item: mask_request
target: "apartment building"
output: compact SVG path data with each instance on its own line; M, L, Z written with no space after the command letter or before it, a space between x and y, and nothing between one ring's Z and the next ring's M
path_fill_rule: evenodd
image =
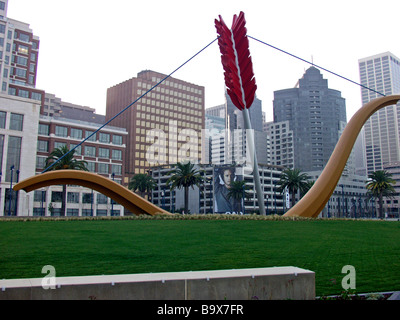
M8 0L4 1L0 1L0 78L1 92L11 95L36 100L43 103L44 99L44 91L36 88L36 82L37 74L40 39L33 32L30 28L29 24L12 19L7 16Z
M99 127L95 123L59 117L50 117L41 115L39 120L37 144L36 165L36 174L40 174L45 168L45 160L55 148L66 146L70 149L75 148L75 159L86 161L88 170L101 175L122 184L124 180L124 161L126 145L126 141L128 134L126 130L116 127L106 126L100 131L94 134ZM123 207L115 203L100 193L89 189L77 186L68 186L67 192L67 216L83 216L124 215ZM34 192L33 215L60 215L62 186L51 186ZM91 137L82 144L81 143L86 137Z

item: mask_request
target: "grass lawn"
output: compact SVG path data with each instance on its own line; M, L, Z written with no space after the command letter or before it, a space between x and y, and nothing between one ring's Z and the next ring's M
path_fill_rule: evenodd
M40 278L44 276L41 272L43 265L53 265L56 270L56 276L67 276L138 273L250 268L280 266L294 266L311 270L316 273L316 296L335 294L342 292L341 282L345 274L340 273L344 265L354 265L356 272L356 293L400 290L400 223L383 221L305 220L292 221L270 220L120 220L22 221L0 221L0 279L25 278Z

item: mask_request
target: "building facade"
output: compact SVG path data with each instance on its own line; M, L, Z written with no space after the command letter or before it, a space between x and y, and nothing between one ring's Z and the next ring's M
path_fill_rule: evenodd
M194 162L201 162L202 130L204 126L204 87L171 77L160 83L167 76L160 73L147 70L139 73L136 77L123 82L107 89L106 122L125 109L124 113L114 119L110 124L116 126L124 128L130 133L127 139L126 160L126 173L127 179L137 173L145 173L151 166L169 164L187 160ZM143 95L143 97L128 109L126 108ZM148 92L153 86L156 86L152 91Z
M1 181L0 188L0 216L31 215L33 212L33 198L31 194L23 191L17 192L12 191L12 186L17 182L35 175L35 163L36 151L32 146L35 146L37 142L40 107L40 102L34 100L0 94L0 177Z
M54 149L66 146L70 149L75 148L75 159L87 161L88 171L96 173L122 184L124 180L124 159L128 132L121 128L106 126L100 131L92 135L100 127L94 123L59 117L49 117L41 115L39 120L36 161L36 175L46 170L45 163L46 159ZM67 216L83 216L124 215L123 208L98 192L78 186L67 186ZM62 186L52 186L34 192L33 216L56 216L60 214ZM90 136L90 138L80 145L83 140Z
M314 171L323 169L330 157L335 147L339 137L346 124L346 112L345 99L341 97L341 92L328 88L328 83L317 68L311 66L305 73L302 79L299 80L298 87L294 88L275 91L273 104L274 112L274 123L285 122L289 122L289 128L286 128L287 132L292 134L293 166L303 171ZM279 151L275 144L275 153Z
M364 160L368 174L374 171L381 170L387 165L391 163L400 161L400 105L392 105L384 108L373 114L368 120L364 126L363 131L363 142L365 150L365 156ZM361 93L362 103L364 104L380 96L379 92L385 95L400 94L400 59L389 52L384 53L364 58L359 60L360 82L364 87L361 88ZM374 91L366 89L368 88L373 89Z
M21 22L7 17L8 0L0 1L0 33L0 76L1 92L11 95L36 100L43 103L44 99L44 91L36 88L36 84L39 50L40 40L33 32L27 23Z
M212 214L210 213L233 214L259 214L258 200L254 185L253 171L251 167L238 165L226 164L219 165L213 164L197 165L198 168L205 182L199 187L189 188L189 213ZM151 168L150 173L157 183L157 188L151 192L151 199L153 203L166 210L172 212L181 212L184 207L184 193L183 189L170 190L167 185L167 181L170 177L171 166L160 166ZM266 165L259 165L259 172L262 188L264 192L264 197L266 214L283 214L285 210L283 194L277 191L277 185L282 171L281 167L270 166ZM227 211L218 207L219 201L223 196L219 191L219 187L224 184L221 172L229 171L233 179L245 180L249 188L248 193L249 197L239 200L236 207L232 207L233 211Z

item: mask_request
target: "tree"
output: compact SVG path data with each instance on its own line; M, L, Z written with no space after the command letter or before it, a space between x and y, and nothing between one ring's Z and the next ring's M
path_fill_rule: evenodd
M75 150L70 152L69 148L67 146L63 146L53 150L50 154L45 163L46 168L50 171L55 170L63 170L67 169L74 170L79 170L88 171L87 167L87 162L83 160L78 160L74 158ZM62 195L62 199L61 216L65 216L66 210L66 185L63 185Z
M229 190L227 194L228 199L232 198L237 201L234 202L240 204L242 199L243 199L242 212L244 212L244 199L242 198L246 198L246 199L250 198L250 193L246 192L249 188L249 187L244 180L237 180L231 182ZM240 208L234 208L235 213L236 212L240 212Z
M173 175L167 180L167 184L170 188L172 190L176 188L180 189L184 187L184 207L185 213L188 213L188 202L189 186L193 189L195 185L199 187L201 183L203 183L204 179L201 174L201 171L195 168L194 167L194 163L193 165L190 161L186 163L181 163L179 162L173 166L173 169L168 173Z
M138 190L140 193L143 198L144 194L152 191L157 185L156 181L149 175L147 174L135 174L130 181L127 188L136 192Z
M379 215L382 220L383 217L383 197L392 197L395 193L393 185L395 185L396 181L392 179L392 175L385 170L380 170L370 173L368 176L369 179L366 184L366 187L370 196L378 199L379 205Z
M298 190L304 194L308 191L309 184L308 179L311 179L306 173L302 173L300 169L287 169L281 173L280 179L278 183L278 191L282 193L287 189L291 195L291 207L295 206L295 197Z

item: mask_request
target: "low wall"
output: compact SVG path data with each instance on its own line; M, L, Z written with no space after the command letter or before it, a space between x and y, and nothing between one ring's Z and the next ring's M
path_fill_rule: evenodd
M0 280L0 300L55 300L72 299L76 300L101 299L114 300L112 299L147 300L248 300L254 299L265 300L310 300L315 299L315 272L294 267L275 267L269 268L240 269L207 271L158 273L100 276L66 277L54 277L52 282L45 278L6 280ZM46 289L42 285L42 281L45 286L51 286Z

